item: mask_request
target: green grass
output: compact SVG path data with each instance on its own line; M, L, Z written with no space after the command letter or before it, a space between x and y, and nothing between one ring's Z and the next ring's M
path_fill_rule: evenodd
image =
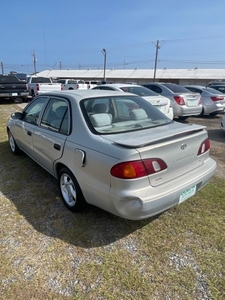
M57 181L25 155L13 156L10 152L5 128L6 120L11 113L19 109L15 104L0 105L0 194L1 208L0 255L1 259L0 270L1 275L0 288L0 299L9 299L127 299L225 299L225 199L224 195L225 187L225 181L216 177L195 196L182 204L173 208L165 213L151 219L140 221L130 221L119 218L97 208L92 207L80 214L73 214L64 207L61 201Z

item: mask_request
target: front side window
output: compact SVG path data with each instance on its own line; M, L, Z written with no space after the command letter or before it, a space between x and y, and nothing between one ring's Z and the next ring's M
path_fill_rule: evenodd
M55 98L51 98L49 102L45 109L40 125L50 130L64 134L68 134L69 132L69 122L68 103L64 100L59 99Z
M37 121L40 113L48 98L46 97L39 97L35 100L29 105L27 109L24 110L23 115L23 121L36 125L37 125Z

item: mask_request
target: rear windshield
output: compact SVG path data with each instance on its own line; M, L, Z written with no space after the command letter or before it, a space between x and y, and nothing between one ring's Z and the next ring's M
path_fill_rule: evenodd
M190 93L190 91L184 87L176 84L166 83L163 84L163 85L175 93Z
M124 86L119 88L125 92L133 93L134 94L138 95L142 97L147 96L159 96L158 94L151 90L147 88L139 86L138 87L136 86Z
M103 97L87 99L81 101L81 108L83 112L85 120L87 121L87 124L92 132L98 134L117 134L132 131L141 131L147 128L162 126L173 122L155 107L149 103L149 102L138 96L125 96Z
M15 83L19 82L19 79L15 76L0 76L0 83Z
M204 88L204 90L209 92L213 94L224 94L224 93L220 91L213 88L212 88L206 87L208 88Z
M51 83L51 79L46 77L32 77L31 79L31 83Z

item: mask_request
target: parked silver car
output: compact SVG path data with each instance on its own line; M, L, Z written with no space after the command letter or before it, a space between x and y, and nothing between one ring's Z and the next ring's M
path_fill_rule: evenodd
M224 108L223 115L221 121L221 129L225 131L225 110Z
M208 183L216 169L216 162L209 156L210 144L205 126L181 124L170 119L144 99L131 93L91 90L73 91L50 92L39 96L29 103L22 112L13 113L7 123L7 129L10 147L13 154L17 154L22 150L57 179L64 203L72 211L79 211L87 202L121 217L134 220L147 218L164 211L175 205L183 202L192 196Z
M174 115L172 105L170 99L169 99L154 92L142 86L135 84L121 83L115 84L117 83L113 84L105 84L99 85L93 88L95 90L110 90L126 92L132 93L140 96L149 102L156 107L168 117L173 120Z
M187 89L177 84L171 83L165 83L151 82L153 83L144 84L142 85L152 90L157 93L166 97L170 99L172 103L173 108L174 116L176 116L183 120L187 119L190 116L194 115L198 115L200 114L202 110L201 97L198 93L192 93Z
M213 115L217 115L218 113L222 113L225 107L225 94L213 88L209 87L200 86L194 85L185 85L186 88L195 93L199 93L201 95L202 99L202 115L207 114Z

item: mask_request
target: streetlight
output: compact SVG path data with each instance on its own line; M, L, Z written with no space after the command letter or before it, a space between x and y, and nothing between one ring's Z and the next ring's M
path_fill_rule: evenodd
M106 70L106 49L102 49L102 52L104 56L104 73L103 80L105 84L106 82L106 74L105 76Z

